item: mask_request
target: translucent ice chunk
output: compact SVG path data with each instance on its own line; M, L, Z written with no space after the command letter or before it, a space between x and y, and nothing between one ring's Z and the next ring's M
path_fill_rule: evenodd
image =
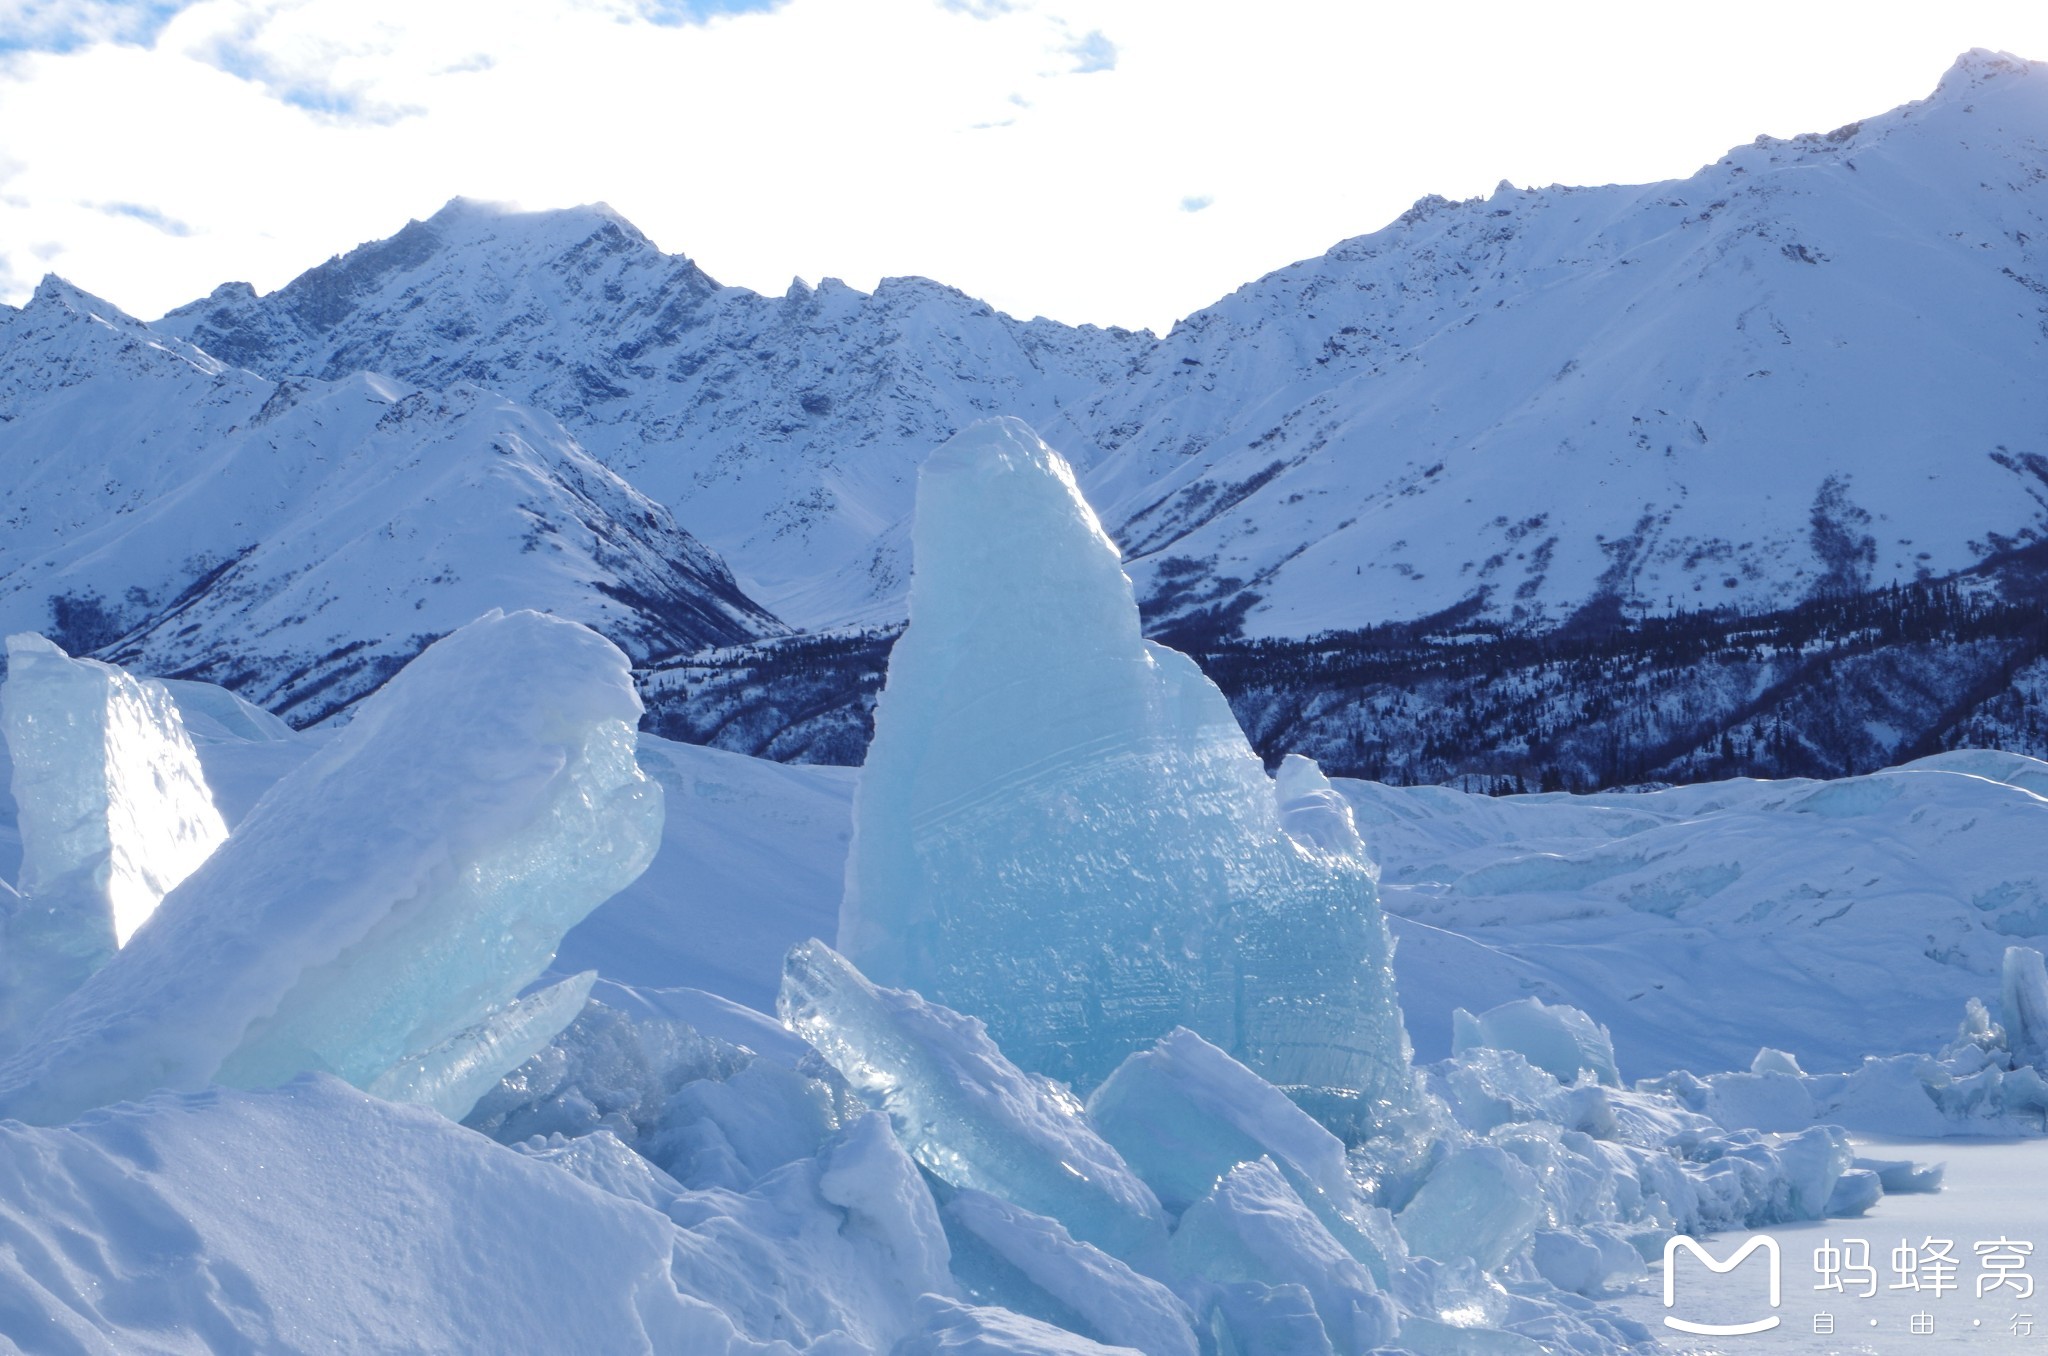
M0 694L0 723L10 754L22 845L19 893L0 942L0 1049L17 1045L31 1023L108 960L154 911L163 897L211 854L227 835L174 700L161 683L137 680L116 666L71 657L37 634L17 634L7 640L8 679Z
M2005 950L2001 991L2001 1021L2015 1063L2048 1068L2048 973L2042 953L2030 947L2012 946Z
M976 424L933 454L920 474L910 626L895 646L857 799L839 938L849 957L877 979L979 1017L1020 1066L1090 1088L1129 1054L1180 1024L1193 1029L1336 1124L1364 1130L1411 1096L1412 1080L1374 879L1344 805L1304 760L1269 780L1216 687L1183 655L1145 641L1119 553L1078 491L1068 465L1018 420Z
M165 900L148 927L43 1022L36 1043L0 1067L0 1113L48 1122L162 1085L272 1084L311 1068L366 1086L407 1056L424 1053L493 1015L545 969L564 930L645 868L661 832L660 792L632 762L638 704L624 654L585 627L528 612L489 615L432 646L373 697L333 741L279 781L217 852Z
M1536 1178L1522 1162L1494 1145L1478 1144L1456 1150L1432 1171L1412 1201L1396 1217L1402 1235L1411 1251L1446 1262L1464 1257L1491 1271L1527 1244L1544 1213Z
M1575 1082L1582 1071L1591 1072L1604 1086L1620 1085L1609 1032L1579 1009L1565 1005L1547 1005L1534 996L1499 1005L1476 1017L1460 1007L1453 1012L1453 1053L1481 1047L1519 1052L1532 1064L1567 1084Z
M980 1189L1060 1221L1075 1237L1122 1258L1150 1254L1165 1238L1164 1218L1155 1196L1083 1119L1080 1106L1059 1087L1020 1072L991 1041L981 1023L925 1001L914 993L876 987L831 949L814 940L791 949L777 1008L787 1024L815 1047L864 1098L888 1113L897 1135L917 1163L948 1186Z
M1399 1242L1384 1212L1371 1207L1349 1173L1343 1142L1272 1086L1191 1031L1179 1027L1148 1050L1130 1056L1088 1099L1088 1119L1172 1211L1183 1211L1205 1195L1235 1164L1263 1157L1271 1162L1338 1240L1384 1283L1390 1263L1399 1266Z
M408 1057L373 1079L366 1090L387 1100L430 1106L456 1121L465 1118L484 1094L558 1036L582 1011L597 973L588 971L513 1002L479 1023L422 1054Z
M1307 1289L1332 1347L1340 1352L1362 1352L1389 1343L1395 1331L1395 1307L1377 1288L1367 1270L1345 1251L1306 1207L1269 1159L1238 1164L1184 1215L1173 1237L1173 1258L1184 1274L1218 1287L1252 1286L1270 1289L1299 1284ZM1239 1321L1267 1306L1246 1302L1260 1295L1225 1289L1211 1295L1211 1304L1223 1307L1225 1319ZM1261 1333L1235 1332L1239 1345L1258 1349ZM1271 1316L1286 1317L1288 1307L1280 1304Z

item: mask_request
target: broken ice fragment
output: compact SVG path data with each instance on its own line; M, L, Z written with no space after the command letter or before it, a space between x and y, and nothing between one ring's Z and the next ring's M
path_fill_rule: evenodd
M908 988L985 1021L999 1045L1025 1068L1090 1088L1127 1056L1178 1025L1195 1030L1336 1126L1364 1132L1412 1096L1412 1078L1374 881L1346 807L1305 760L1285 766L1281 785L1268 778L1218 689L1183 655L1146 641L1121 559L1060 458L1017 419L978 423L932 454L919 477L910 625L894 649L859 790L839 936L847 955L880 983Z
M945 1215L1015 1277L1014 1292L977 1297L999 1299L1006 1308L1031 1313L1031 1301L1041 1299L1071 1315L1070 1326L1101 1342L1138 1348L1149 1356L1197 1356L1198 1345L1189 1308L1162 1283L1141 1274L1096 1248L1073 1239L1059 1223L982 1192L961 1189L945 1204Z
M1572 1084L1584 1072L1591 1072L1602 1085L1618 1086L1620 1082L1609 1032L1581 1010L1564 1004L1546 1005L1539 998L1531 997L1498 1005L1477 1017L1459 1007L1453 1011L1453 1055L1478 1048L1515 1051L1565 1084Z
M589 970L514 1002L429 1051L409 1056L373 1079L365 1090L387 1100L427 1105L456 1121L466 1117L482 1095L561 1034L583 1009L598 972Z
M35 634L17 634L7 640L8 678L0 694L0 726L9 750L22 845L19 893L0 940L0 1050L18 1044L34 1021L109 959L156 909L161 899L204 861L227 836L177 706L164 686L97 661L71 658L58 646Z
M989 1038L981 1022L923 1000L918 994L873 986L844 958L814 939L790 950L777 1010L866 1100L888 1113L898 1137L918 1164L948 1186L979 1189L1060 1221L1075 1237L1122 1258L1151 1254L1165 1239L1164 1217L1154 1195L1085 1121L1080 1107L1062 1088L1018 1071Z
M432 646L365 704L333 741L278 782L208 862L168 896L147 928L44 1020L35 1044L0 1066L0 1113L48 1123L160 1086L192 1089L213 1080L251 1086L282 1082L303 1069L333 1073L364 1087L405 1058L432 1050L498 1010L545 969L564 930L643 870L660 839L661 794L632 761L638 706L625 656L594 631L535 613L492 613Z
M1544 1219L1543 1196L1530 1169L1514 1156L1490 1144L1477 1144L1454 1150L1448 1158L1434 1168L1413 1199L1396 1218L1402 1237L1413 1252L1442 1261L1468 1258L1491 1271L1528 1243L1534 1229Z
M1261 1349L1260 1341L1273 1335L1241 1330L1249 1318L1295 1329L1299 1318L1287 1304L1273 1305L1263 1292L1295 1285L1306 1287L1331 1347L1340 1352L1364 1352L1391 1342L1397 1313L1363 1266L1350 1256L1306 1207L1269 1159L1238 1164L1184 1215L1172 1241L1174 1259L1185 1273L1222 1290L1211 1301L1221 1307L1240 1348Z
M1400 1242L1384 1210L1370 1206L1348 1171L1344 1144L1275 1088L1193 1032L1180 1028L1128 1059L1088 1098L1088 1119L1172 1211L1185 1211L1237 1163L1262 1158L1269 1160L1328 1229L1382 1284L1400 1263Z

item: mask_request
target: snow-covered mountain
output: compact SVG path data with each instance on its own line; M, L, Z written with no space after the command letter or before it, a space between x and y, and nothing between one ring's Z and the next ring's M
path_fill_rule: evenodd
M1393 225L1257 280L1155 340L1148 335L1014 320L934 282L892 278L869 297L831 281L774 298L718 285L686 257L665 255L605 207L520 215L465 201L322 266L267 297L233 283L159 322L216 357L277 378L377 372L430 387L475 381L556 414L595 455L725 553L752 594L796 625L900 618L909 473L929 448L978 416L1017 413L1067 452L1127 553L1155 618L1215 607L1254 635L1299 635L1467 609L1528 625L1728 604L1751 609L1955 571L2040 536L2048 521L2048 389L2036 377L2048 345L2048 67L1978 50L1959 59L1930 99L1820 135L1758 140L1686 179L1634 187L1501 189L1484 201L1425 199Z
M829 624L871 610L899 617L908 570L901 530L917 464L962 425L993 414L1018 414L1075 441L1061 414L1122 374L1151 344L1150 335L1011 319L955 290L921 278L886 279L870 297L829 278L815 289L799 280L780 299L719 285L686 257L664 254L607 206L528 214L457 199L431 218L317 267L268 297L231 283L158 323L218 357L279 379L373 371L429 387L474 381L559 416L594 455L672 511L733 562L748 592L796 625Z
M71 646L161 671L205 674L304 721L362 695L421 643L491 604L536 605L593 620L646 664L725 644L648 689L675 733L804 757L857 757L874 663L833 689L811 659L745 648L784 629L891 626L903 617L912 474L932 447L981 416L1021 414L1068 456L1123 549L1151 627L1190 648L1420 622L1432 688L1395 673L1346 677L1341 690L1224 682L1256 738L1309 729L1335 767L1399 779L1475 772L1591 779L1863 770L1982 736L2031 728L2022 678L2039 667L2043 637L2022 627L1930 687L1915 716L1878 709L1815 721L1833 671L1797 639L1811 603L1977 571L1967 589L2031 607L2010 589L2048 534L2048 168L2048 67L1978 50L1961 57L1929 99L1824 135L1759 140L1688 178L1644 187L1508 189L1462 204L1428 198L1395 224L1258 280L1158 337L1010 317L927 279L888 279L869 296L831 280L772 297L721 285L602 206L528 214L460 199L263 297L236 283L146 326L53 280L25 310L0 312L0 455L10 467L0 581L9 626L57 627ZM1793 641L1593 758L1552 746L1541 711L1464 731L1458 747L1485 756L1413 765L1338 753L1411 739L1394 699L1493 710L1488 676L1526 663L1465 645L1474 634L1601 636L1629 620L1722 609ZM1609 680L1534 674L1528 685L1562 730L1607 699ZM1771 762L1738 756L1775 719L1800 755ZM1656 688L1673 675L1597 655ZM1876 673L1906 667L1875 637Z
M0 631L50 630L73 649L93 649L150 672L219 680L300 724L318 719L372 690L427 643L494 607L538 606L601 628L642 661L786 629L740 591L718 557L677 526L669 512L596 463L552 417L465 382L427 391L372 373L272 382L219 360L53 278L20 311L0 311Z
M1957 571L2048 527L2048 66L1978 50L1959 59L1929 99L1820 135L1757 140L1684 180L1632 187L1500 189L1484 201L1423 200L1393 225L1263 278L1177 327L1126 381L1104 388L1082 418L1109 453L1085 480L1159 611L1236 603L1248 634L1291 635L1427 616L1470 602L1493 617L1554 624L1588 608L1659 613L1729 604L1753 609Z

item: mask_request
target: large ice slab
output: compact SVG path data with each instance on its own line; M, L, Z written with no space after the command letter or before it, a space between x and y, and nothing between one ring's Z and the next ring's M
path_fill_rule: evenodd
M839 936L846 954L881 984L906 987L982 1020L1020 1066L1086 1087L1174 1026L1188 1026L1334 1121L1364 1128L1411 1091L1407 1043L1394 999L1388 938L1347 807L1304 765L1276 789L1215 686L1183 655L1146 641L1119 553L1080 494L1068 465L1016 419L978 423L935 452L920 473L910 625L894 649L860 786Z
M980 1190L1061 1222L1074 1237L1122 1258L1152 1254L1165 1239L1164 1217L1155 1195L1086 1123L1080 1106L1058 1086L1019 1071L990 1040L981 1022L930 1003L914 993L877 987L828 947L814 940L793 949L786 962L779 1014L873 1104L888 1112L897 1136L918 1164L947 1186Z
M7 639L7 680L0 692L0 729L8 746L22 848L18 903L13 903L0 942L0 1049L15 1048L28 1025L113 956L172 889L212 853L227 835L174 699L161 683L138 680L115 666L71 657L41 635L17 634Z
M661 794L632 761L637 703L624 654L589 629L534 613L490 614L430 647L363 707L343 733L272 787L221 849L170 896L128 946L45 1019L35 1043L0 1067L0 1112L45 1124L157 1087L192 1088L211 1081L258 1087L315 1069L367 1087L401 1061L427 1053L498 1012L546 968L564 931L646 866L660 837ZM501 1052L514 1067L554 1033L527 1031L535 1045Z

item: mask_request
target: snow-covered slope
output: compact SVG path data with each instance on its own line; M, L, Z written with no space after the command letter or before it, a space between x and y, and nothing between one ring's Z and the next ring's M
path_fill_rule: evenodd
M224 363L52 278L23 309L0 311L0 630L50 630L74 651L92 650L143 671L216 679L300 723L320 718L371 690L421 647L493 607L534 607L591 623L643 661L784 629L739 590L719 558L677 526L671 514L596 463L552 417L470 384L428 391L367 373L275 383Z
M474 381L558 415L594 455L673 511L736 564L748 591L796 625L840 621L881 605L882 616L899 610L908 570L897 524L910 510L913 472L929 449L975 418L1012 412L1074 440L1060 413L1121 373L1151 342L1149 334L1013 320L954 290L921 278L886 279L871 296L829 279L816 289L798 280L781 299L719 285L686 257L665 254L606 206L526 214L458 198L430 219L317 267L268 297L231 283L158 323L220 358L278 378L375 372L431 387Z
M1854 589L1954 571L2004 547L2040 540L2048 510L2048 192L2048 67L1978 50L1961 58L1930 99L1820 135L1757 140L1686 179L1637 187L1500 189L1483 201L1423 200L1394 224L1261 279L1177 327L1126 382L1104 389L1083 418L1109 452L1085 485L1132 555L1140 586L1181 603L1257 594L1244 623L1252 634L1292 634L1428 615L1478 597L1492 614L1554 623L1595 601L1641 610L1781 604L1822 588Z

